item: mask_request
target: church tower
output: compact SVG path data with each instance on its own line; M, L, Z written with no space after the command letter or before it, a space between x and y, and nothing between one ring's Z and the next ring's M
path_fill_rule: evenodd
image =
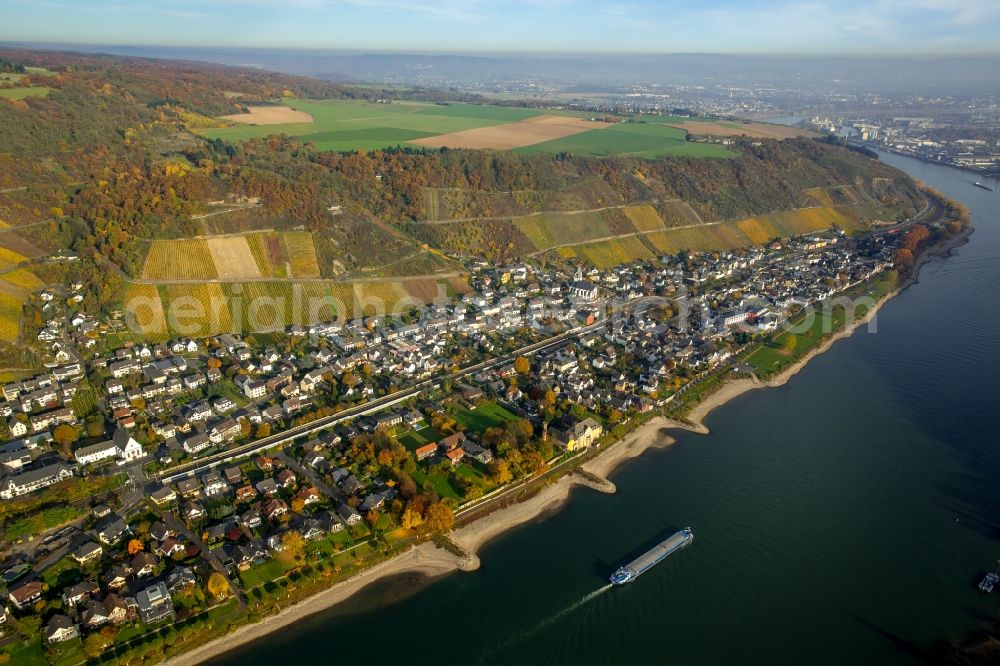
M578 282L583 281L583 277L582 266L578 266L574 277L574 280Z

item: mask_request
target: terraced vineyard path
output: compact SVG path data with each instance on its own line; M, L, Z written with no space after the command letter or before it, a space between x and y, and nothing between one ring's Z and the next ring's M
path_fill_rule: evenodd
M568 216L595 213L610 210L622 209L645 205L652 205L660 202L654 199L624 204L619 204L597 208L556 211L539 211L522 215L508 215L500 216L459 218L439 220L419 220L417 224L432 225L439 225L455 223L479 221L495 221L521 219L548 215L553 216ZM666 202L685 203L678 199L670 199Z

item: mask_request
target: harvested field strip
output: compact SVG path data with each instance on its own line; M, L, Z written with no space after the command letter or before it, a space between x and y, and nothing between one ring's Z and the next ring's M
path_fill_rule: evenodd
M560 256L566 259L576 258L577 256L576 252L574 251L572 247L561 247L556 250Z
M256 106L248 106L248 112L244 113L221 116L221 120L251 125L269 125L291 123L310 123L314 120L309 114L286 106L278 105L260 105Z
M665 225L663 220L654 208L649 205L641 205L639 206L631 206L624 209L625 213L637 231L653 231L663 229Z
M206 239L206 243L213 260L218 277L222 279L241 279L261 277L262 273L247 241L245 236L226 236Z
M460 277L454 277L454 276L447 279L449 295L455 296L456 295L463 295L472 291L472 290L467 281Z
M508 150L547 142L580 133L599 130L610 126L603 123L592 122L577 118L558 116L540 116L531 119L505 124L464 130L422 138L414 138L410 143L427 147L439 147Z
M287 232L282 235L292 273L289 277L320 277L320 271L312 236L310 232Z
M0 271L14 266L27 260L27 257L6 247L0 246Z
M144 279L213 279L218 277L212 255L205 240L199 239L185 239L181 240L154 240L147 256L143 274Z
M132 327L149 339L164 339L168 337L167 323L160 294L155 285L133 283L128 286L124 300L124 310L130 319Z
M447 297L447 283L438 281L430 278L416 279L404 280L402 283L403 288L409 296L418 300L422 303L430 303L440 296Z
M551 214L517 218L513 221L515 225L532 243L539 250L544 250L555 246L614 235L600 215L596 213L582 213L578 214Z
M10 294L0 292L0 340L10 343L14 342L18 339L20 330L20 324L23 302L18 298Z
M162 292L166 297L164 301L164 308L168 315L168 324L175 337L202 337L233 330L233 320L228 300L221 284L215 283L197 285L167 285Z

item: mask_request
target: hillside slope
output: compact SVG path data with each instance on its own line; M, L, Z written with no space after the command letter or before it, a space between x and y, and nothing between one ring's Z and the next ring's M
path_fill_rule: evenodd
M199 137L194 131L220 122L211 116L241 111L249 100L271 102L292 97L374 100L382 95L414 95L413 91L359 89L262 71L179 62L2 49L0 58L38 68L18 86L45 88L44 94L0 98L0 252L6 257L0 287L6 298L5 340L32 340L45 319L30 293L44 285L82 283L83 303L71 307L104 318L120 309L125 292L181 290L185 280L216 280L225 294L237 283L277 291L301 282L328 294L356 286L428 294L428 284L400 280L442 278L450 291L462 289L455 255L475 254L497 261L552 254L601 266L693 249L727 249L833 226L860 231L872 219L893 220L915 214L925 203L914 182L902 173L845 147L808 139L736 141L732 159L601 157L466 150L405 149L342 153L323 151L290 136L270 136L233 144ZM241 238L214 241L179 259L163 252L158 240L235 234ZM50 255L75 251L80 261L66 263ZM28 308L22 325L15 321L19 302Z

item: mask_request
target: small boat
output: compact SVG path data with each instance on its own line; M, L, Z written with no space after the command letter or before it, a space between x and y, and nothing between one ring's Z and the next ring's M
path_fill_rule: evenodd
M974 185L975 186L988 191L993 192L994 188L977 181L973 183Z

